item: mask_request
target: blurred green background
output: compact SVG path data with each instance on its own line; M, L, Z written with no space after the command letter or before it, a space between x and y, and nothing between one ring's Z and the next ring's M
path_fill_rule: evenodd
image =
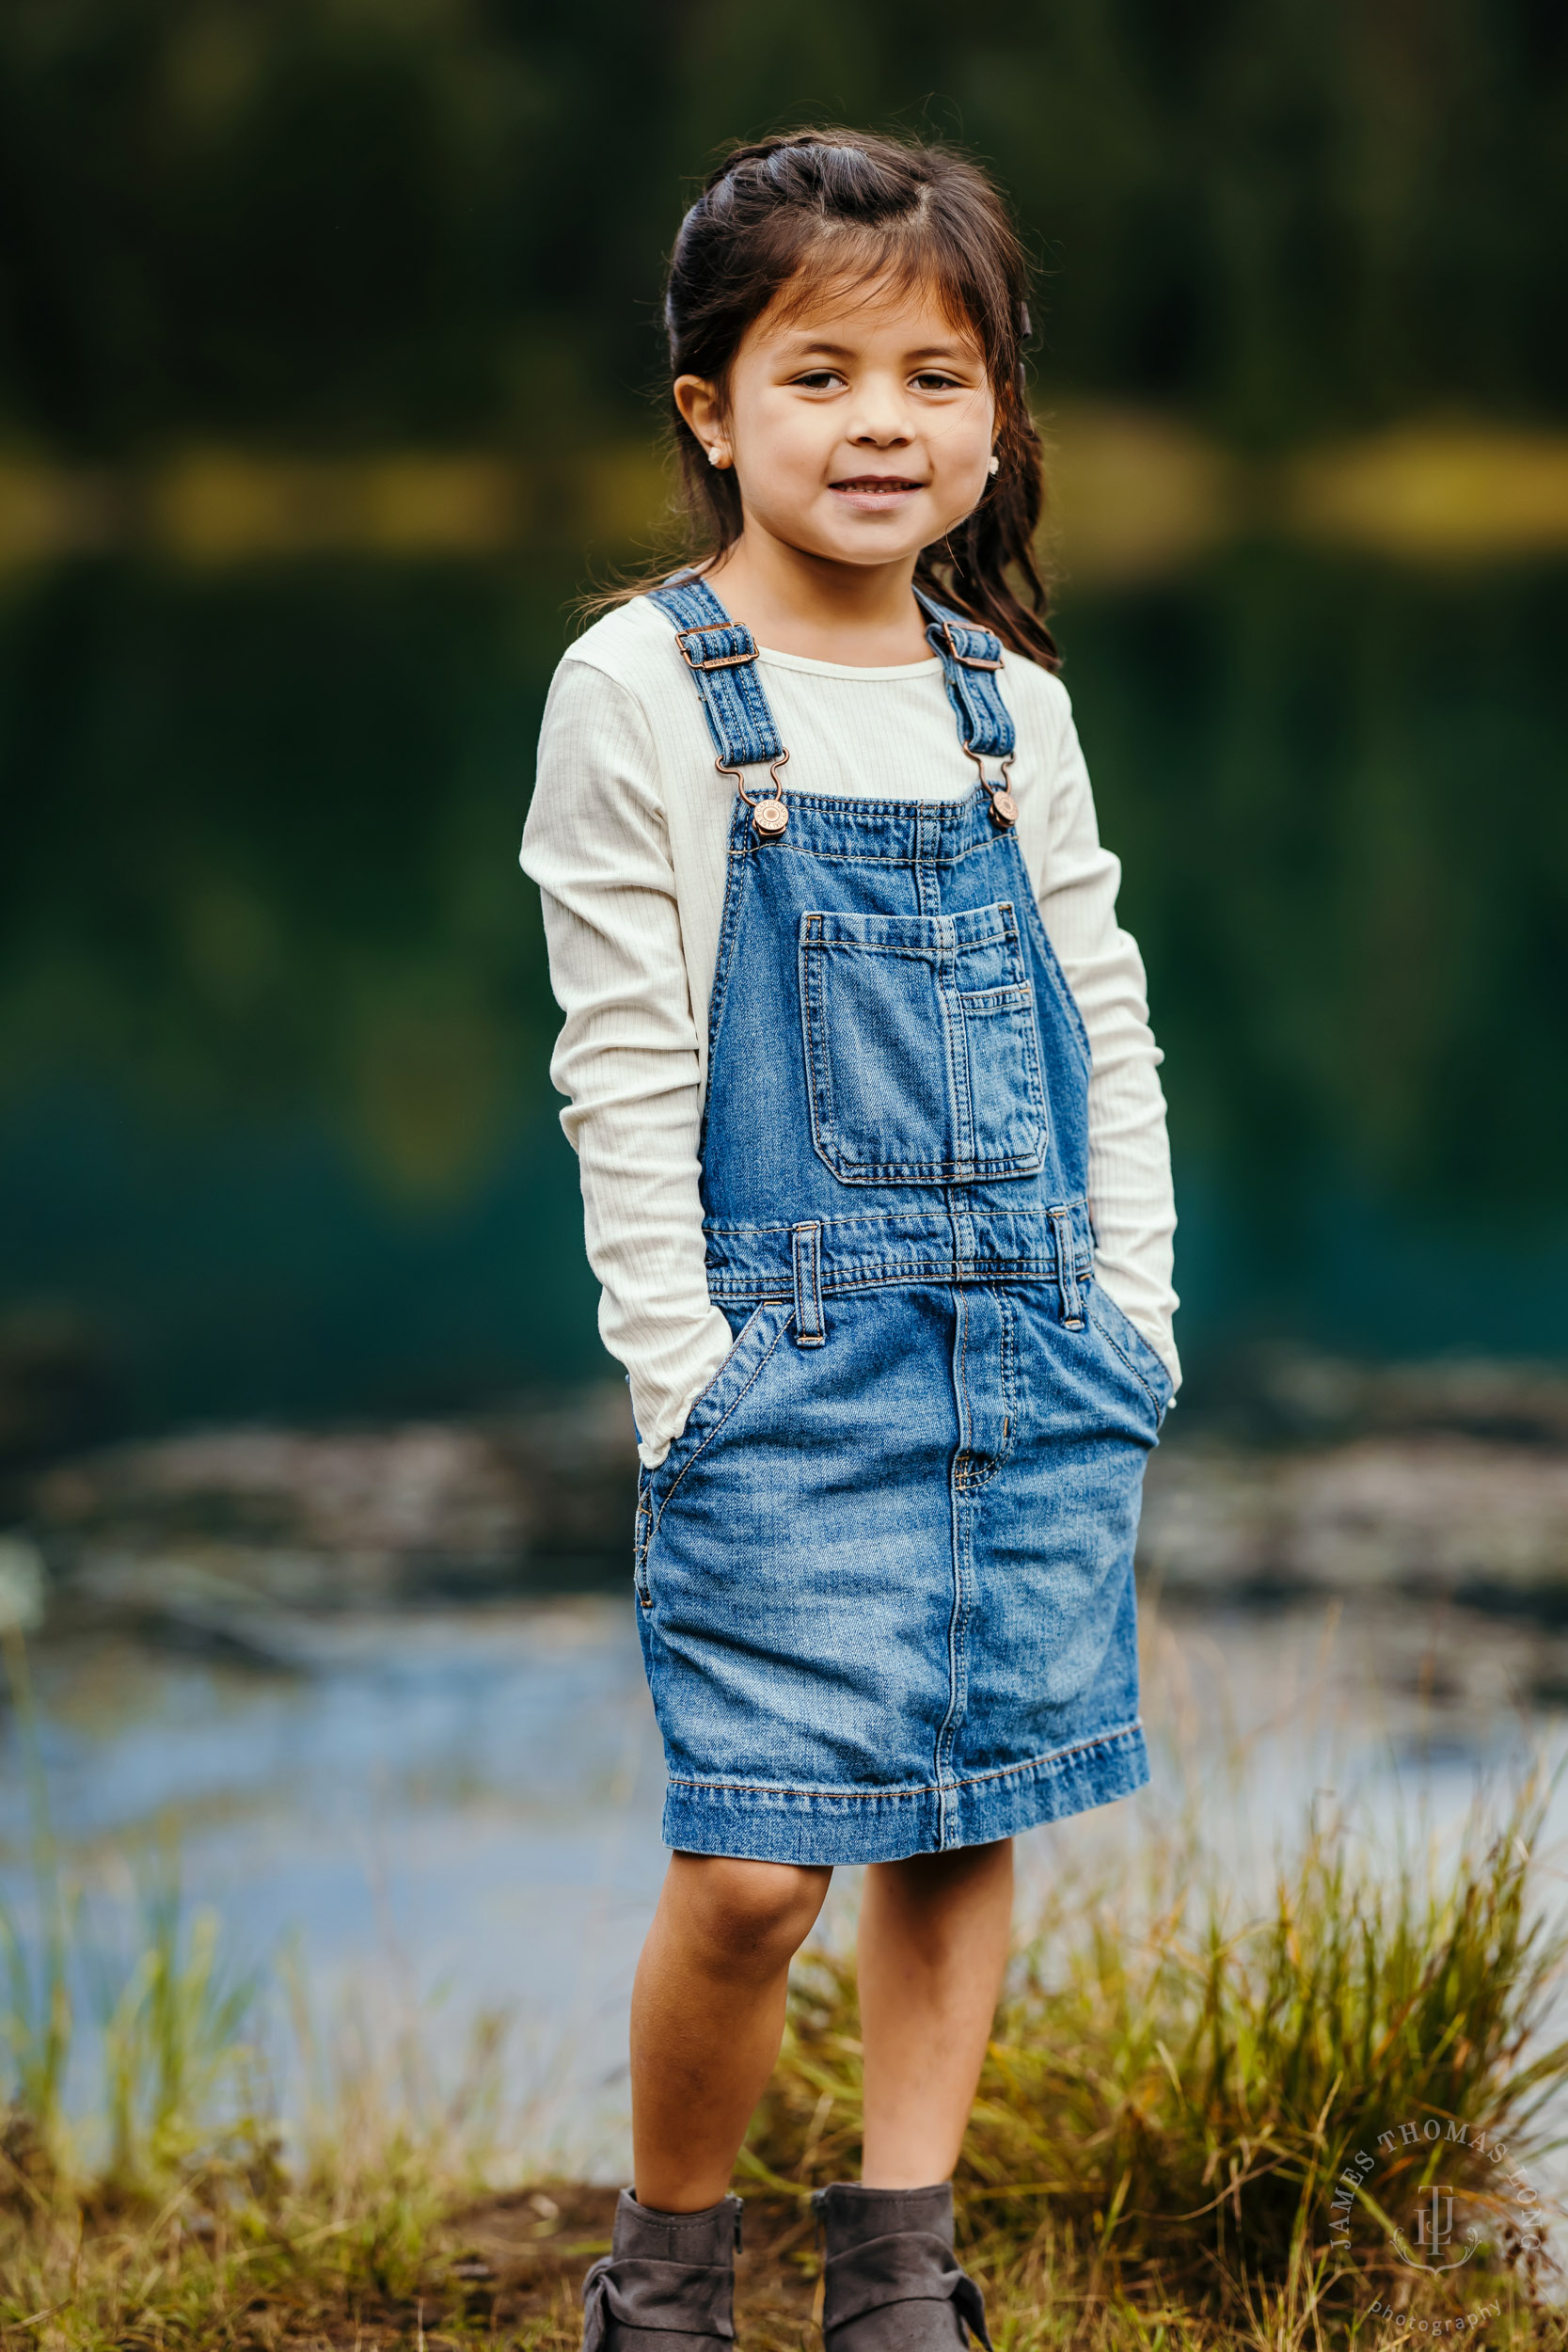
M1560 1354L1568 1303L1568 809L1561 787L1568 682L1568 16L1517 0L1054 0L970 21L947 5L612 0L593 9L475 0L8 0L0 23L0 1454L18 1462L126 1429L235 1415L335 1416L453 1409L612 1370L597 1347L575 1173L545 1069L555 1025L534 895L515 867L542 697L583 590L657 538L664 484L655 451L659 266L694 181L725 138L819 117L955 135L992 164L1018 204L1042 275L1033 393L1056 450L1060 634L1107 837L1126 862L1122 914L1145 949L1178 1154L1180 1336L1198 1406L1275 1342L1362 1354Z

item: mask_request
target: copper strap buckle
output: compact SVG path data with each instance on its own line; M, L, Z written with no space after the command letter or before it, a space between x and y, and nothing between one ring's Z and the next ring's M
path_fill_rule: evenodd
M716 771L735 780L740 800L752 809L753 829L762 840L775 839L784 832L787 824L787 811L784 804L779 771L789 759L788 748L784 748L768 763L772 791L769 797L754 797L747 791L740 768L728 764L721 755L715 760Z
M994 786L986 775L982 755L966 746L967 753L976 766L980 784L987 793L990 817L999 831L1007 831L1017 820L1018 805L1010 787L1009 771L1017 754L1002 755L999 760L1000 773Z
M993 672L998 671L1003 665L1001 660L970 654L960 650L954 637L952 624L944 618L942 623L943 632L951 657L964 666Z
M689 652L685 642L689 637L708 633L708 629L700 626L675 631L675 639L681 657L689 668L694 671L711 671L719 668L750 664L757 658L754 643L751 651L701 659L694 658Z

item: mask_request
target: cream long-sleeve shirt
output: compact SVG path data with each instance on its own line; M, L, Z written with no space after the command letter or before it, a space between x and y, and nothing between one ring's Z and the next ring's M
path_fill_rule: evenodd
M536 786L524 830L520 863L541 890L553 991L565 1017L550 1064L564 1129L578 1156L589 1260L602 1289L598 1327L607 1348L627 1368L642 1463L657 1468L732 1344L732 1328L706 1291L697 1138L706 1076L707 1018L723 900L735 784L717 772L700 698L663 613L641 596L608 612L570 647L554 674L541 731ZM1017 834L1047 931L1078 1004L1090 1044L1089 1202L1099 1280L1180 1380L1172 1334L1174 1209L1164 1107L1137 945L1115 919L1120 864L1100 842L1090 786L1066 689L1051 672L1008 653L1000 681L1018 732L1010 786L1019 804ZM888 668L854 668L761 649L758 672L790 756L786 786L816 793L938 800L962 797L974 787L937 658Z

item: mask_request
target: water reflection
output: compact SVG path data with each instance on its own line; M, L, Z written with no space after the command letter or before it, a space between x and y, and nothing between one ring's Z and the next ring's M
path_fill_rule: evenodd
M299 1622L295 1673L285 1677L230 1670L111 1636L45 1644L36 1663L53 1811L72 1883L86 1891L93 1938L109 1949L126 1939L136 1883L158 1852L177 1850L186 1903L217 1911L229 1966L260 1969L276 1995L277 1961L293 1949L309 2008L325 2042L353 2031L390 2071L401 2038L412 2032L437 2077L456 2078L475 2019L487 2010L509 2014L508 2093L526 2107L531 2150L557 2138L578 2165L607 2162L624 2123L626 2013L632 1968L663 1868L657 1828L664 1776L633 1627L610 1601L600 1599L414 1618L368 1613L343 1622ZM26 1795L13 1749L0 1788L0 1899L26 1930L32 1924ZM279 2002L269 1996L266 2014L280 2107L297 2120L305 2089ZM74 2105L91 2110L97 2058L90 1984L83 1983Z
M293 567L206 580L108 564L60 572L13 598L0 627L0 737L7 778L0 1013L0 1280L15 1356L54 1331L61 1393L137 1421L455 1406L598 1363L575 1176L545 1072L553 1022L536 907L515 865L541 698L562 639L569 579L545 569ZM1568 957L1568 847L1557 782L1568 690L1560 665L1568 571L1425 576L1261 545L1236 548L1174 583L1069 596L1062 632L1107 836L1126 857L1125 914L1146 948L1180 1162L1181 1334L1196 1378L1259 1332L1394 1354L1449 1345L1555 1352L1568 1305L1567 1073L1560 1044Z

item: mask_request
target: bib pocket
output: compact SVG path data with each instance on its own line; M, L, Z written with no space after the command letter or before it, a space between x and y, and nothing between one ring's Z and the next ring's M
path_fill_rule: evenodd
M807 1081L815 1151L837 1178L850 1184L989 1182L1040 1172L1049 1128L1030 971L1013 902L1004 901L951 915L893 916L807 911L800 916L799 958Z

